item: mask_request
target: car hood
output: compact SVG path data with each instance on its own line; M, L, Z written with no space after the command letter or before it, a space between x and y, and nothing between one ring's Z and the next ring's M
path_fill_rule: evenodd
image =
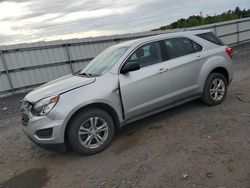
M66 76L65 76L49 82L35 89L29 93L25 96L24 101L28 101L32 103L34 103L44 98L61 94L74 89L90 84L94 82L95 82L95 78L80 77L72 75L68 75Z

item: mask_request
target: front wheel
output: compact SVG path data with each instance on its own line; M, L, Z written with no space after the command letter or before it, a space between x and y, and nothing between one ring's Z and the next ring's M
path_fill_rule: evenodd
M95 108L91 109L84 110L78 113L74 118L70 125L68 132L68 137L70 145L75 151L81 154L90 155L95 154L103 150L112 142L115 132L115 128L113 120L111 116L106 112L100 109Z
M213 106L216 105L221 104L224 100L226 96L227 90L227 81L225 77L222 74L218 73L211 73L208 77L206 82L205 85L202 97L202 101L206 104Z

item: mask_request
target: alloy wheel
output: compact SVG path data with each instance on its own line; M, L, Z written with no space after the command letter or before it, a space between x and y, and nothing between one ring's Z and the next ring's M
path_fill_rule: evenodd
M210 94L213 100L215 101L219 101L224 97L225 93L225 84L223 80L219 78L217 78L213 80L210 86Z
M91 149L95 149L101 146L107 139L109 132L109 130L107 122L103 119L99 117L92 117L83 122L79 129L78 134L78 138L81 144L86 148Z

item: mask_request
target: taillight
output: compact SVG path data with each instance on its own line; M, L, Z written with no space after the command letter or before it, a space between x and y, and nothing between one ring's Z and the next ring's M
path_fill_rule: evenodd
M232 59L233 57L232 49L228 47L225 49L225 50L229 57Z

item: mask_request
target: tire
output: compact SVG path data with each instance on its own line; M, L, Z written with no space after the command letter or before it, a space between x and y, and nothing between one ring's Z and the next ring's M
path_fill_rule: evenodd
M222 103L225 99L227 92L227 88L228 84L226 79L222 74L218 73L211 73L208 77L205 84L202 97L202 101L206 104L212 106L218 105ZM223 84L221 85L221 87L219 83ZM217 96L216 98L216 94L217 92ZM216 86L217 84L217 88Z
M78 112L70 124L68 131L68 137L69 143L73 150L80 154L87 155L92 155L100 152L107 148L113 140L115 132L115 127L114 122L112 118L108 113L103 110L96 108L88 109Z

